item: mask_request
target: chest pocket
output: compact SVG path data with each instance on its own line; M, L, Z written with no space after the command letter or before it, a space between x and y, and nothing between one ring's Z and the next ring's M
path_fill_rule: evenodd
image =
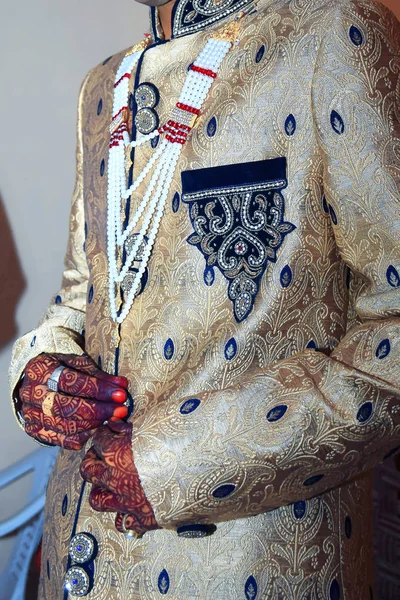
M287 186L286 171L286 157L182 172L182 200L189 205L189 215L194 230L187 241L198 248L206 259L206 273L212 273L214 268L218 268L229 282L228 295L232 302L235 319L239 322L243 321L252 311L259 288L259 284L269 262L276 262L277 252L284 240L285 236L295 229L294 225L284 220L284 198L281 191Z

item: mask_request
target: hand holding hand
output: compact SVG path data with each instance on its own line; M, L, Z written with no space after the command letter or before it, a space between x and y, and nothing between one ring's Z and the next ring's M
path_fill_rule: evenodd
M120 419L127 416L128 410L125 406L121 406L127 399L127 388L128 382L126 378L112 376L100 370L91 358L84 356L44 353L31 360L26 367L23 380L18 391L22 415L25 421L25 430L30 436L43 443L61 446L68 449L77 450L81 449L96 429L109 419ZM51 391L47 383L57 367L64 367L59 378L57 392Z
M132 434L132 424L119 421L114 421L97 430L93 439L93 446L87 453L81 465L81 476L93 485L89 498L90 504L94 510L116 512L118 513L115 521L116 527L120 532L124 533L128 530L133 530L140 535L150 530L159 528L156 521L153 510L144 493L134 461L131 444Z

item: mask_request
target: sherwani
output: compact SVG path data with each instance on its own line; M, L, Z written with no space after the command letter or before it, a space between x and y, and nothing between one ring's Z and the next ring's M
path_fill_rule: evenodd
M168 41L162 40L154 9L151 18L153 42L145 50L132 78L132 93L143 82L151 82L159 90L158 116L161 124L167 121L181 91L188 69L213 33L246 12L238 22L238 40L225 59L180 157L160 227L140 291L117 335L108 300L106 215L108 149L114 78L125 51L115 55L90 71L83 85L79 102L76 188L72 203L69 244L62 287L38 327L15 344L10 376L13 390L28 360L42 352L89 353L105 371L126 375L134 402L132 450L141 481L161 528L132 541L116 531L113 514L94 512L88 502L89 489L78 473L84 452L60 451L48 488L43 542L40 599L57 600L71 598L63 588L64 575L73 562L67 551L72 536L89 531L98 542L98 554L89 566L93 575L90 600L155 600L164 595L173 600L366 600L374 597L371 530L371 469L400 446L400 185L400 29L392 13L371 0L261 0L256 4L242 0L211 1L177 0L173 15L173 37ZM155 151L157 139L135 149L132 179L140 173ZM189 539L177 536L178 526L212 524L208 537ZM147 187L144 181L127 204L127 219L131 218ZM132 125L132 137L142 135Z

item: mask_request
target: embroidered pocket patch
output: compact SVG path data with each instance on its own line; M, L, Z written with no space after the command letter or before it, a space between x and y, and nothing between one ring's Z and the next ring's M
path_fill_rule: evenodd
M284 221L284 198L281 191L287 186L286 171L286 158L272 159L182 172L182 200L189 205L189 213L194 232L189 237L187 242L198 247L206 259L206 268L217 267L229 282L228 295L233 304L234 316L238 322L243 321L252 311L260 282L269 262L276 262L277 251L282 244L286 235L295 229L294 224Z

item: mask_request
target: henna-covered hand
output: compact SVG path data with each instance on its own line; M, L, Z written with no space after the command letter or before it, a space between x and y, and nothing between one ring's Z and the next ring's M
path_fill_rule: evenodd
M98 429L94 435L92 448L88 451L81 465L81 476L93 485L88 501L94 510L103 511L117 512L115 523L116 527L120 532L124 532L123 521L126 529L134 530L137 534L142 535L147 531L159 528L156 521L153 510L144 493L134 461L131 445L132 431L132 424L121 421L114 421Z
M90 357L73 355L44 353L34 358L27 364L22 381L17 391L20 402L20 410L25 422L25 430L32 437L42 443L61 446L68 449L80 450L97 429L108 419L120 419L127 416L128 409L120 404L127 400L127 388L128 382L126 378L112 376L100 370ZM65 367L59 379L57 392L50 391L47 384L48 380L55 369L60 366Z

